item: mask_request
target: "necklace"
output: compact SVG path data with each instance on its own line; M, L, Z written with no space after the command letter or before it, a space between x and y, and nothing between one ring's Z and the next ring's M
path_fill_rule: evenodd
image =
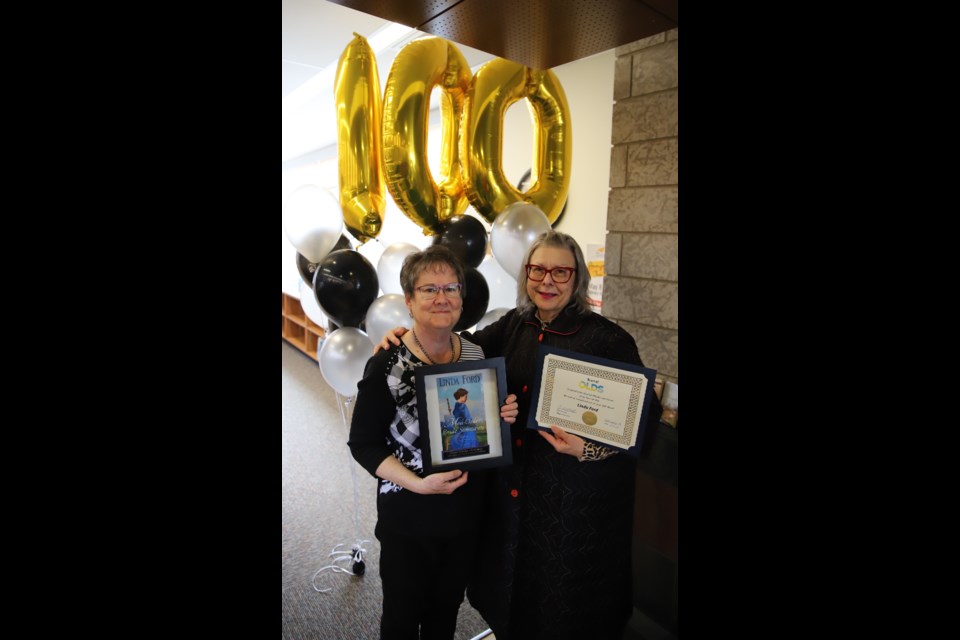
M431 365L435 365L439 363L433 361L419 340L416 334L415 329L412 329L413 337L416 344L424 354L428 361ZM454 357L455 357L453 340L451 333L449 340L450 340L451 358L450 363L454 362Z

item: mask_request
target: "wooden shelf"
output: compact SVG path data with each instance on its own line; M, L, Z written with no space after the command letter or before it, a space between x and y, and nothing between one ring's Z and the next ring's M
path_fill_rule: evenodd
M308 328L308 319L304 316L305 317L291 316L286 316L286 319L290 322L294 323L304 328Z
M318 348L325 336L325 330L307 317L298 298L282 292L282 338L314 360L318 360Z

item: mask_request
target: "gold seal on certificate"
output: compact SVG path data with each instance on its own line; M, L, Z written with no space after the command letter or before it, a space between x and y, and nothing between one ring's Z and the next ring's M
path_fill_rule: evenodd
M652 395L656 371L639 366L541 345L539 349L538 376L540 384L532 404L536 409L531 414L527 427L546 430L551 425L557 425L565 430L597 443L636 454L645 424L644 418Z

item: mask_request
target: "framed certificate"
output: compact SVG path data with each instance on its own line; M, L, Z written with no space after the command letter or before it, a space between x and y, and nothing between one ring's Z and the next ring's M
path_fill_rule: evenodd
M654 392L655 370L626 363L592 356L541 344L538 353L538 363L534 389L531 399L531 410L527 427L547 432L552 423L595 443L622 450L633 456L638 455L646 425L646 418Z
M500 419L500 408L507 396L504 357L420 367L416 371L417 400L424 474L457 469L465 471L508 465L512 463L512 450L509 443L510 425Z

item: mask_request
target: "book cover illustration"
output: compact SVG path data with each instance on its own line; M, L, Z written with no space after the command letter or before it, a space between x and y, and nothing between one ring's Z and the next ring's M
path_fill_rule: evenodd
M462 375L442 375L437 377L437 395L440 406L442 441L441 459L445 460L490 453L487 434L487 424L485 418L485 400L481 374L464 374Z

